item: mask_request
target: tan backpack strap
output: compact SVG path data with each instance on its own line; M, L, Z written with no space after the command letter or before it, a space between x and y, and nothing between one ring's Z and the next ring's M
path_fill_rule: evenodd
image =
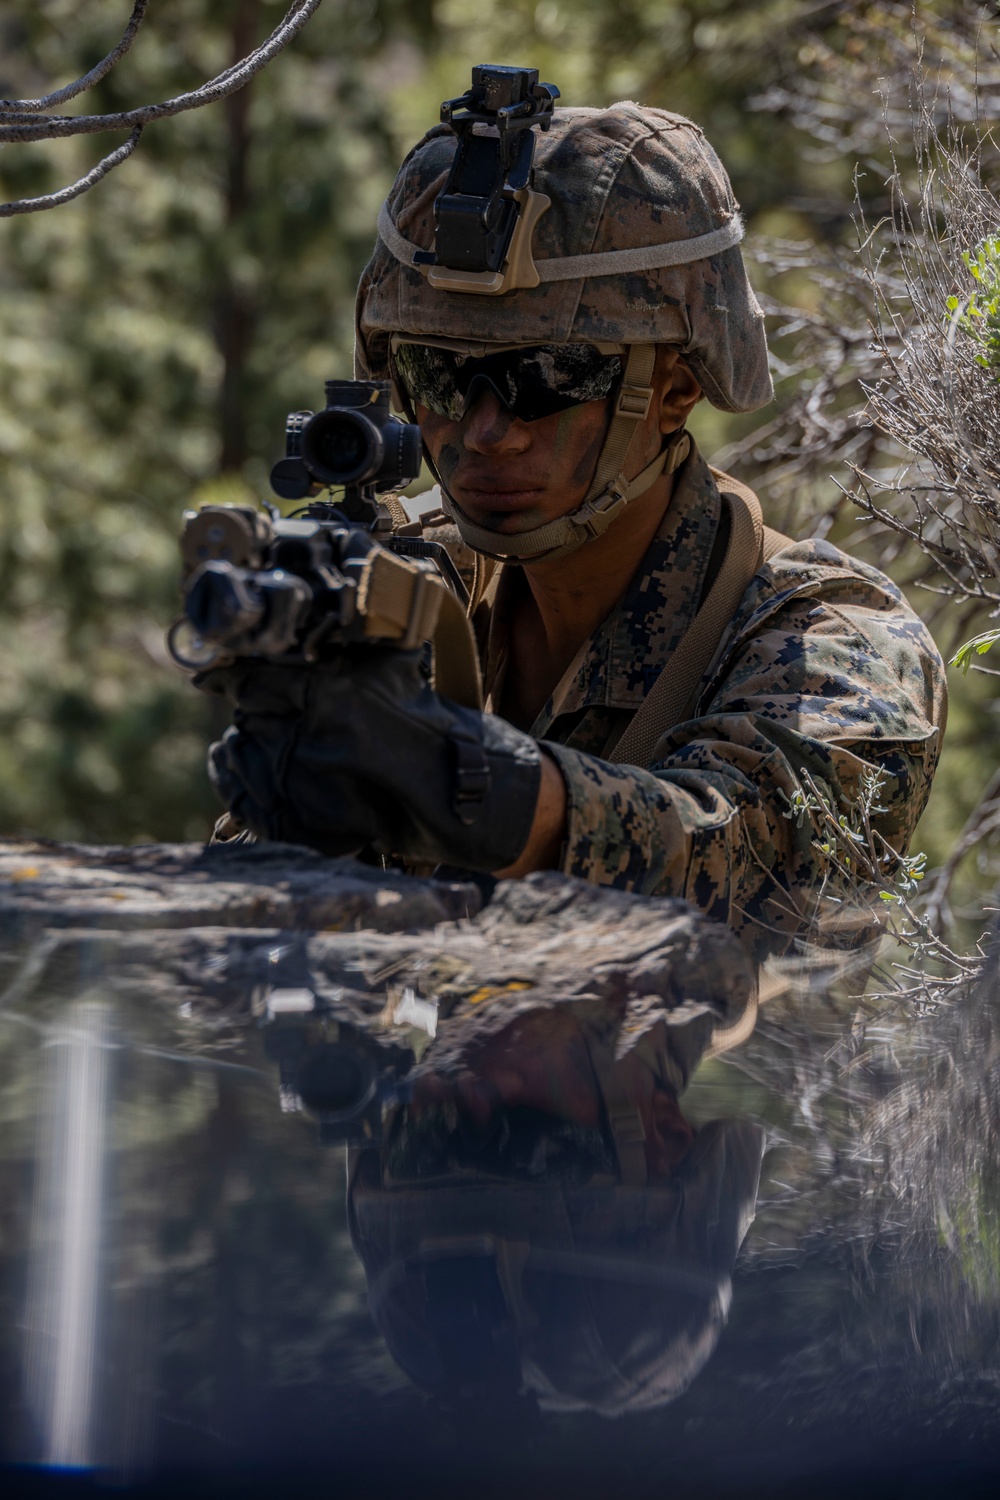
M452 591L442 586L444 596L433 632L434 664L433 686L444 697L464 706L479 709L483 709L483 689L477 648L470 620L463 605Z
M725 494L737 496L753 508L760 509L759 498L749 486L725 472L711 467L711 472L720 491ZM792 538L765 525L763 531L762 562L768 562L778 551L794 543Z
M475 572L468 603L468 615L472 617L485 596L490 584L501 565L480 553L476 553L474 561Z
M760 504L754 492L745 485L713 470L729 512L729 537L723 562L708 594L684 636L609 755L611 762L649 767L656 746L663 735L683 721L691 699L764 556L764 528Z

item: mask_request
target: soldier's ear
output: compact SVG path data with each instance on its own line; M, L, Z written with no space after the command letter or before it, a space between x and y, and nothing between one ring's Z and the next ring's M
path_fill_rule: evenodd
M675 349L660 347L657 351L656 365L654 371L654 387L659 393L659 430L664 434L674 432L685 424L696 404L703 396L702 388L687 363Z

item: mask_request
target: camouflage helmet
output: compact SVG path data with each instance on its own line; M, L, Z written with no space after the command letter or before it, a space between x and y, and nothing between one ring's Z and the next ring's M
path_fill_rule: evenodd
M434 243L434 202L446 179L456 148L456 135L447 124L432 129L406 158L379 218L379 242L358 286L355 370L360 378L390 379L392 336L461 341L496 348L561 343L617 344L627 351L625 375L591 489L579 511L530 533L509 536L483 531L442 495L467 541L478 550L513 561L563 554L605 530L626 504L687 455L686 437L670 445L644 473L627 480L629 441L648 411L655 345L678 348L713 405L732 413L753 410L772 398L762 313L750 287L739 248L743 225L726 172L698 126L677 114L624 101L607 109L555 109L549 131L537 135L533 186L552 201L534 227L533 250L539 284L493 296L436 288L413 257Z

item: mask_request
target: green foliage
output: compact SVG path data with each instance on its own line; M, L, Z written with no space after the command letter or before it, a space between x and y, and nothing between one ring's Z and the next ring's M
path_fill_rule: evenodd
M0 605L0 827L67 837L128 840L203 835L216 809L204 772L204 746L221 725L163 654L160 638L176 609L177 539L183 508L215 496L264 498L286 411L318 403L324 378L351 369L354 285L371 247L376 213L398 162L480 57L528 58L559 83L566 103L603 103L627 95L696 115L726 156L748 213L766 212L810 176L793 133L742 106L780 68L771 37L792 37L800 0L630 0L626 3L488 0L472 9L455 0L327 0L290 49L231 101L149 127L136 154L92 193L53 212L6 221L0 229ZM73 107L93 111L150 102L198 84L271 30L282 0L172 0L151 13L128 59ZM50 89L92 65L116 39L128 8L101 0L9 0L0 19L0 95L21 96ZM3 197L34 194L73 180L108 148L107 141L83 139L4 149L0 162Z
M976 973L981 956L978 950L971 957L956 952L933 927L913 900L927 872L927 853L900 854L886 839L877 827L879 815L888 810L881 800L887 774L877 767L862 770L855 795L843 810L843 798L835 798L828 787L803 767L799 772L799 785L787 801L786 817L813 830L812 846L824 857L825 875L820 889L814 893L813 934L820 941L846 939L849 948L877 925L910 960L910 966L898 961L891 966L911 985L907 990L894 978L894 992L933 1004L968 981Z
M927 853L905 856L898 853L873 826L880 814L888 810L880 799L887 775L880 768L865 769L860 776L857 794L845 812L839 812L826 791L803 767L800 784L786 800L788 809L783 816L794 820L798 829L810 823L817 832L812 844L826 859L832 875L841 877L832 883L843 887L835 899L839 902L847 897L861 905L870 904L875 896L883 902L902 905L926 873ZM824 894L831 895L832 885Z
M351 20L367 6L331 5L273 67L227 105L202 110L147 131L140 153L92 194L51 213L7 221L0 233L0 598L5 649L0 667L0 826L61 836L112 839L201 836L217 810L204 771L204 746L221 727L216 709L195 694L165 656L161 634L176 610L177 540L183 508L213 496L223 474L229 498L265 495L268 464L279 452L285 412L319 402L323 377L350 366L353 289L396 152L362 76L370 40ZM199 83L272 29L278 7L263 0L177 0L154 14L128 59L84 103L91 110L148 102ZM107 49L119 20L104 3L7 6L0 93L25 94L82 71ZM101 150L85 139L41 147L7 148L1 165L7 195L71 181Z
M1000 375L1000 238L990 236L974 252L962 251L961 260L976 284L976 290L964 298L951 294L945 302L954 327L976 341L981 351L975 357L975 363Z
M802 771L803 781L786 800L788 806L784 816L795 821L798 829L811 823L817 832L813 845L825 858L833 874L840 877L841 893L834 898L840 903L847 897L860 906L870 905L876 897L883 903L903 905L926 874L927 854L923 850L911 856L899 855L872 827L873 818L887 810L878 800L885 778L880 770L866 770L861 777L857 796L846 813L836 811L830 799L807 772ZM829 884L823 895L830 897L833 889Z
M973 654L984 655L1000 637L1000 629L995 629L977 635L961 645L951 658L949 665L958 665L965 674L972 663Z
M502 0L326 0L291 48L232 101L148 127L136 154L92 193L58 210L0 223L0 670L0 829L98 840L200 837L217 811L204 771L204 747L221 726L218 707L195 694L163 653L162 635L177 607L177 537L184 508L208 499L266 497L268 467L280 451L284 413L321 400L323 378L350 370L354 285L371 248L376 211L399 161L480 59L526 59L559 84L566 104L604 104L626 95L695 116L723 155L751 226L801 236L809 228L802 204L850 202L853 161L843 154L820 159L792 124L748 108L748 101L810 60L817 11L807 0ZM172 0L153 8L134 50L92 93L69 107L89 111L143 104L198 84L272 29L283 0ZM129 8L124 0L8 0L0 17L0 95L40 93L85 70L116 40ZM0 152L1 196L26 196L72 181L113 143L85 138ZM825 33L834 58L857 41L858 13L833 7ZM709 451L748 425L701 408L698 435ZM849 214L824 211L819 232L850 238ZM953 780L961 795L986 778L963 769ZM979 731L963 753L981 755L987 738ZM820 294L802 277L803 305ZM938 828L924 846L938 853Z

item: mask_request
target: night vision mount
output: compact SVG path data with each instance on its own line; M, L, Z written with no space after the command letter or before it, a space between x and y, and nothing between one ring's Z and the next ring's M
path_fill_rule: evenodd
M532 189L535 128L549 129L559 90L554 85L539 82L537 69L482 64L472 69L472 86L462 97L442 102L440 119L455 130L459 145L446 183L435 202L435 251L419 253L415 260L431 286L442 290L491 295L539 285L540 279L533 260L532 241L535 225L552 203L548 196Z

